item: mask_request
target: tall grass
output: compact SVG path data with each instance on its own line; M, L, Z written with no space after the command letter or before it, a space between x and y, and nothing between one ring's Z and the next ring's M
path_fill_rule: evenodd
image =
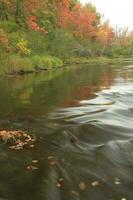
M30 57L21 57L20 55L16 55L16 54L14 55L8 55L8 59L5 55L5 57L2 64L2 62L0 62L0 70L1 74L3 73L14 74L35 72L41 70L51 70L62 66L63 64L63 62L58 58L50 56L38 56L38 55Z

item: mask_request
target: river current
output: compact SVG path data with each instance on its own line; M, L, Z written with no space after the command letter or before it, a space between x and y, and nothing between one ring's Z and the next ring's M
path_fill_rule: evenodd
M9 149L5 143L0 142L0 200L133 200L133 64L125 62L123 65L112 65L104 66L100 65L73 67L63 70L58 70L51 72L22 76L0 78L0 130L22 130L28 132L36 139L35 147L30 149L16 150Z

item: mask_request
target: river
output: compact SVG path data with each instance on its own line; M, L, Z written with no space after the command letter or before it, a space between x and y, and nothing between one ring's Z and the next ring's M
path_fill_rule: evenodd
M31 134L36 140L35 148L18 150L9 149L6 143L0 142L0 200L133 200L133 67L132 63L125 62L122 64L104 66L100 65L73 67L67 69L22 76L0 78L0 130L22 130Z

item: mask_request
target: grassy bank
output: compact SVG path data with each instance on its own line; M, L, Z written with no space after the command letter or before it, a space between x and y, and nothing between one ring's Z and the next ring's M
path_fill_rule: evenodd
M44 70L49 70L58 68L63 66L63 64L62 60L56 57L50 56L41 56L37 55L29 57L23 57L19 55L13 55L1 54L0 57L1 62L0 65L0 74L20 74L30 73L37 72Z
M127 62L133 62L133 58L113 58L115 59L104 57L87 58L71 57L63 61L59 58L51 56L45 56L47 55L41 56L37 55L28 57L24 57L19 55L1 54L0 57L0 75L6 75L4 74L11 75L20 75L28 73L40 72L46 70L52 70L65 67L77 66L92 65L96 64L101 65L117 64L121 64Z
M120 64L128 62L132 62L131 63L133 62L133 58L126 58L122 57L114 58L103 57L87 58L72 57L68 60L66 60L66 64L69 65L73 64L80 65L85 64L90 65L95 64L104 65L113 64L117 64L121 63Z

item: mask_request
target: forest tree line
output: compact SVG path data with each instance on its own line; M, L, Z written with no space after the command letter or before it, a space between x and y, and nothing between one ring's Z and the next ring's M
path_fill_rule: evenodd
M114 30L110 25L108 21L103 22L102 18L102 14L98 12L95 6L90 3L83 5L77 0L8 0L0 0L0 54L6 57L7 53L14 61L14 57L18 58L18 63L13 63L13 65L18 64L22 56L30 67L29 58L33 58L32 61L36 63L49 63L48 56L54 56L55 58L52 62L57 62L56 58L65 59L73 56L84 57L91 57L102 56L115 57L124 56L131 57L133 54L133 32L128 32L128 28ZM42 60L39 58L43 56Z

